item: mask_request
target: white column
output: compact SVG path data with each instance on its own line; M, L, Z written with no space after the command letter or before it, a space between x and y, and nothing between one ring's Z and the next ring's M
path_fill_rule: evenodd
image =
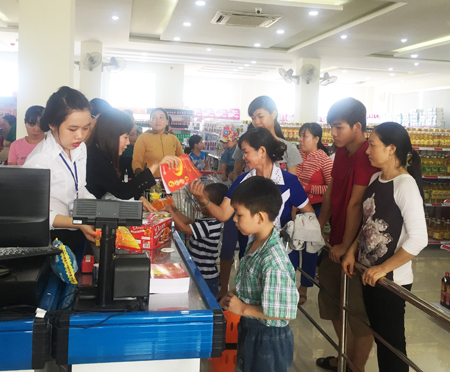
M294 121L302 123L309 122L317 122L318 118L319 87L319 79L318 79L307 84L306 80L300 77L300 81L295 90L295 102ZM305 65L314 65L320 72L320 59L303 58L296 61L296 74L300 75L301 68Z
M19 5L19 41L18 62L19 72L17 138L23 138L26 134L24 119L26 109L33 105L45 105L50 95L63 85L73 86L74 54L75 4L75 0L20 0Z
M84 67L84 62L86 58L88 53L99 53L102 55L103 51L102 47L102 43L98 41L83 41L81 43L80 66L79 64L80 72L80 79L79 90L90 100L94 98L101 98L102 70L101 61L100 64L91 70L88 68Z

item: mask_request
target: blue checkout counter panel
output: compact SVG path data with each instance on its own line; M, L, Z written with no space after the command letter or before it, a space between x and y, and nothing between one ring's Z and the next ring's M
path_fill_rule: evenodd
M225 347L225 338L226 322L222 311L209 289L178 234L175 232L171 242L157 249L149 252L152 262L169 263L181 262L191 278L189 292L173 294L150 294L148 307L146 311L114 313L73 313L60 315L53 327L53 349L52 354L58 364L79 364L173 359L206 358L220 356Z

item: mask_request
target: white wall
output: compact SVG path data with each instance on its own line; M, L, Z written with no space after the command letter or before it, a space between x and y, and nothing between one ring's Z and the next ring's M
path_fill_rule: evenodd
M279 113L286 114L293 114L294 110L295 88L293 84L289 85L283 81L264 81L245 79L235 79L189 76L185 76L184 85L184 98L185 104L192 108L239 108L241 113L241 120L249 120L247 113L248 107L252 100L261 95L267 95L273 98L276 102Z
M184 77L184 65L170 64L163 64L140 62L127 62L126 68L123 71L147 72L154 73L156 77L156 98L155 105L158 107L164 107L168 108L173 107L184 107L183 97ZM109 86L109 78L111 73L106 69L104 69L102 77L102 98L108 100ZM119 74L121 72L115 72Z

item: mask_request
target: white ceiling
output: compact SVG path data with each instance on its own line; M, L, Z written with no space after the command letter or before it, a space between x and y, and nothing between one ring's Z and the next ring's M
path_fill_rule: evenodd
M185 74L197 76L220 76L256 79L279 79L277 71L279 67L289 68L294 66L297 58L320 58L322 71L338 76L340 83L364 83L431 73L450 73L450 40L435 46L417 51L417 59L409 57L415 50L398 56L396 49L450 35L450 0L283 0L204 0L205 6L195 6L195 0L76 0L76 38L78 49L80 41L97 40L103 43L105 57L122 56L127 60L185 64ZM248 12L255 12L255 8L262 8L263 13L282 15L281 19L270 28L233 27L210 24L212 17L220 10ZM18 1L0 0L0 51L17 51L19 12ZM320 12L315 17L308 15L312 9ZM111 20L113 15L119 16L119 21ZM191 27L183 26L183 22L191 22ZM277 34L278 29L284 29L284 34ZM344 40L340 38L344 33L349 37ZM260 43L261 47L255 48L254 43ZM407 42L402 43L401 38L408 38ZM179 37L181 41L173 41L174 37Z

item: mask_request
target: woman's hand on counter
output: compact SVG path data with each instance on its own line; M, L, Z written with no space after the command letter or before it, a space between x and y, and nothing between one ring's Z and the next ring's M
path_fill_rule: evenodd
M141 196L139 200L141 200L143 204L143 210L149 212L155 212L156 210L152 205L145 197Z

